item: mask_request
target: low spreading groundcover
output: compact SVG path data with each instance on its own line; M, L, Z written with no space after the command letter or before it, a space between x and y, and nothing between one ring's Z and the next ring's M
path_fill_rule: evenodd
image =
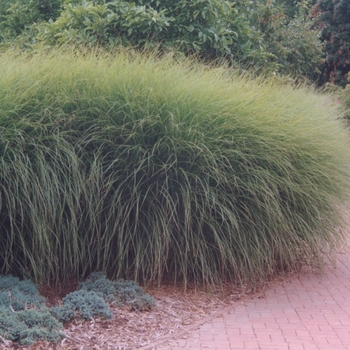
M113 54L84 54L54 51L50 53L26 54L2 53L0 60L0 272L27 276L40 283L55 283L72 278L82 279L94 271L102 271L112 278L126 277L146 282L170 278L174 281L218 283L224 280L252 282L286 268L296 268L303 257L319 258L344 241L342 213L348 199L350 158L347 132L330 98L302 87L297 88L264 79L253 80L236 75L222 68L208 68L194 62L120 52Z
M63 326L62 322L67 322L79 317L88 320L98 317L102 317L108 319L113 317L113 313L106 302L112 302L120 307L128 305L137 310L150 310L155 304L155 300L133 281L109 281L100 271L90 275L87 280L79 284L79 290L71 292L63 298L61 305L48 309L45 298L39 295L39 291L33 282L29 280L20 280L12 275L0 276L0 344L7 342L3 339L19 342L23 345L30 345L39 340L57 342L66 335L62 331Z

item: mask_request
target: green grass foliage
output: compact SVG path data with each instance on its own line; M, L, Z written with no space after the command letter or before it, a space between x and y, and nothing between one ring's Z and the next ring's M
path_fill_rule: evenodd
M343 90L341 90L340 97L342 103L344 108L345 117L349 123L350 119L350 84L347 84Z
M302 87L297 88L266 80L253 81L220 68L207 68L193 62L176 62L172 59L126 53L92 55L54 51L49 54L1 54L0 60L0 272L25 273L36 281L52 283L87 276L93 271L102 271L112 278L124 277L146 281L164 279L216 283L224 279L253 281L286 268L296 268L303 256L319 257L343 242L343 209L348 199L349 179L349 159L348 135L330 98Z

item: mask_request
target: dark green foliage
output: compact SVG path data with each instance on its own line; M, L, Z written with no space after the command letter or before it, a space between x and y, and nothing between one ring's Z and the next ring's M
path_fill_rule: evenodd
M35 21L35 17L33 17L33 13L28 12L29 0L28 1L18 2L9 2L2 8L2 12L0 18L0 25L1 35L0 37L2 40L7 39L11 39L17 36L22 33L26 26L31 25Z
M313 24L310 18L295 11L303 6L307 8L309 2L305 1L298 5L289 0L286 7L284 1L244 0L238 2L221 0L181 0L177 1L139 0L135 1L121 0L106 1L66 0L62 7L62 0L57 0L49 2L41 0L27 0L23 2L6 3L9 8L6 17L0 18L0 25L3 29L4 48L18 44L22 48L38 49L45 45L68 45L77 47L102 47L110 49L119 46L131 46L144 49L156 49L162 52L174 51L185 55L195 54L207 61L213 60L252 68L256 71L278 71L283 74L301 75L314 80L320 64L322 50L316 31L310 29ZM292 19L285 14L295 13Z
M17 4L17 6L21 4L25 6L28 6L30 0L15 1L11 0L0 0L0 23L1 29L3 29L2 24L6 19L7 14L9 9L16 4ZM23 14L22 17L27 17L27 14Z
M59 16L62 9L63 0L49 0L51 1L43 0L30 0L30 6L33 10L37 12L38 16L37 16L40 21L45 21L54 20Z
M4 15L5 16L7 11L10 7L13 2L12 0L0 0L0 21L1 23L4 19Z
M282 1L273 1L255 0L251 8L250 22L262 35L267 51L274 55L278 66L275 71L284 75L289 75L298 78L303 78L315 81L319 78L320 68L324 61L323 46L319 38L319 31L314 28L314 19L309 10L308 3L304 2L294 6L297 11L290 18L288 12ZM291 1L287 3L291 6Z
M137 0L136 3L140 6L146 6L154 9L159 13L164 12L169 19L169 27L161 34L164 39L165 45L171 48L175 47L186 52L197 52L204 51L208 55L212 55L216 56L216 53L231 55L239 52L238 46L242 44L249 46L249 32L248 23L242 14L236 8L236 4L221 0L195 0L191 1L183 0L177 1L167 0L163 1L155 0Z
M249 27L247 17L248 13L243 1L240 5L230 1L219 0L141 1L132 2L126 0L100 1L64 1L63 10L59 17L57 10L60 6L60 0L50 3L51 10L38 4L41 0L30 0L30 4L34 1L36 5L29 8L26 4L14 3L2 24L4 30L5 48L16 44L23 48L36 48L45 45L62 45L112 48L118 46L131 46L144 49L156 49L162 52L171 50L181 54L195 54L206 60L220 59L221 62L242 63L253 65L257 67L274 68L272 55L265 51L265 47L259 35L254 29ZM37 9L42 9L43 14Z
M300 9L300 5L301 6L305 7L314 6L317 1L318 0L271 0L266 3L271 3L275 2L284 7L286 15L291 19L295 17L298 13Z
M323 70L324 82L330 81L329 82L340 85L344 87L347 83L347 77L350 70L350 2L347 0L320 0L317 4L317 10L320 12L319 17L319 25L322 31L321 34L321 38L325 45L326 58Z
M0 276L0 335L5 338L10 340L19 342L24 345L32 344L39 340L46 340L56 342L60 340L62 335L58 331L63 327L50 313L49 309L46 308L44 303L45 299L39 295L38 291L34 284L28 280L21 281L11 275Z
M113 45L120 44L141 47L154 47L174 49L187 53L199 53L215 57L225 55L231 55L238 52L236 46L240 43L248 45L249 38L248 34L249 30L247 21L236 11L233 5L226 1L218 0L196 0L190 2L186 0L175 1L140 1L132 2L119 0L110 2L98 1L100 2L84 1L74 3L66 1L64 11L55 23L51 23L39 28L38 37L49 43L68 43L90 45Z
M63 307L56 307L51 310L52 314L60 321L68 321L73 319L77 317L78 315L82 318L86 320L90 320L94 317L99 317L112 318L113 314L106 303L103 298L93 291L79 290L69 294L63 298Z
M13 1L0 0L0 29L2 32L2 37L5 38L11 37L13 38L19 35L28 27L35 23L43 21L55 20L58 16L62 8L62 0L52 0L48 1L44 0L27 0L11 2Z

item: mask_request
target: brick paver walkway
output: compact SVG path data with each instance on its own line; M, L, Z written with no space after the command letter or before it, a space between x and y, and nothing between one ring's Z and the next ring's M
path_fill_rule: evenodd
M253 350L257 349L266 350L343 350L350 349L350 254L345 252L337 254L337 264L336 269L329 265L325 269L323 274L312 272L305 272L289 280L274 285L260 296L237 304L220 317L216 318L201 326L198 330L191 332L187 338L170 341L155 348L159 350L175 350L179 349L198 350L210 349L215 350Z

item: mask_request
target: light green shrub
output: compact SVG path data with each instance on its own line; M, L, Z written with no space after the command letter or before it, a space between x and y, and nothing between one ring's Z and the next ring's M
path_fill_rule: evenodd
M296 268L305 256L319 257L343 242L343 209L348 200L349 178L349 159L348 135L330 98L303 87L297 88L269 81L244 79L223 69L211 69L192 62L176 62L170 58L159 59L121 52L114 55L66 53L54 51L49 54L17 55L7 53L0 56L1 79L0 84L0 265L3 271L24 271L38 281L56 281L87 276L93 271L99 270L114 278L124 277L146 281L167 279L220 284L224 279L254 282L284 268Z

